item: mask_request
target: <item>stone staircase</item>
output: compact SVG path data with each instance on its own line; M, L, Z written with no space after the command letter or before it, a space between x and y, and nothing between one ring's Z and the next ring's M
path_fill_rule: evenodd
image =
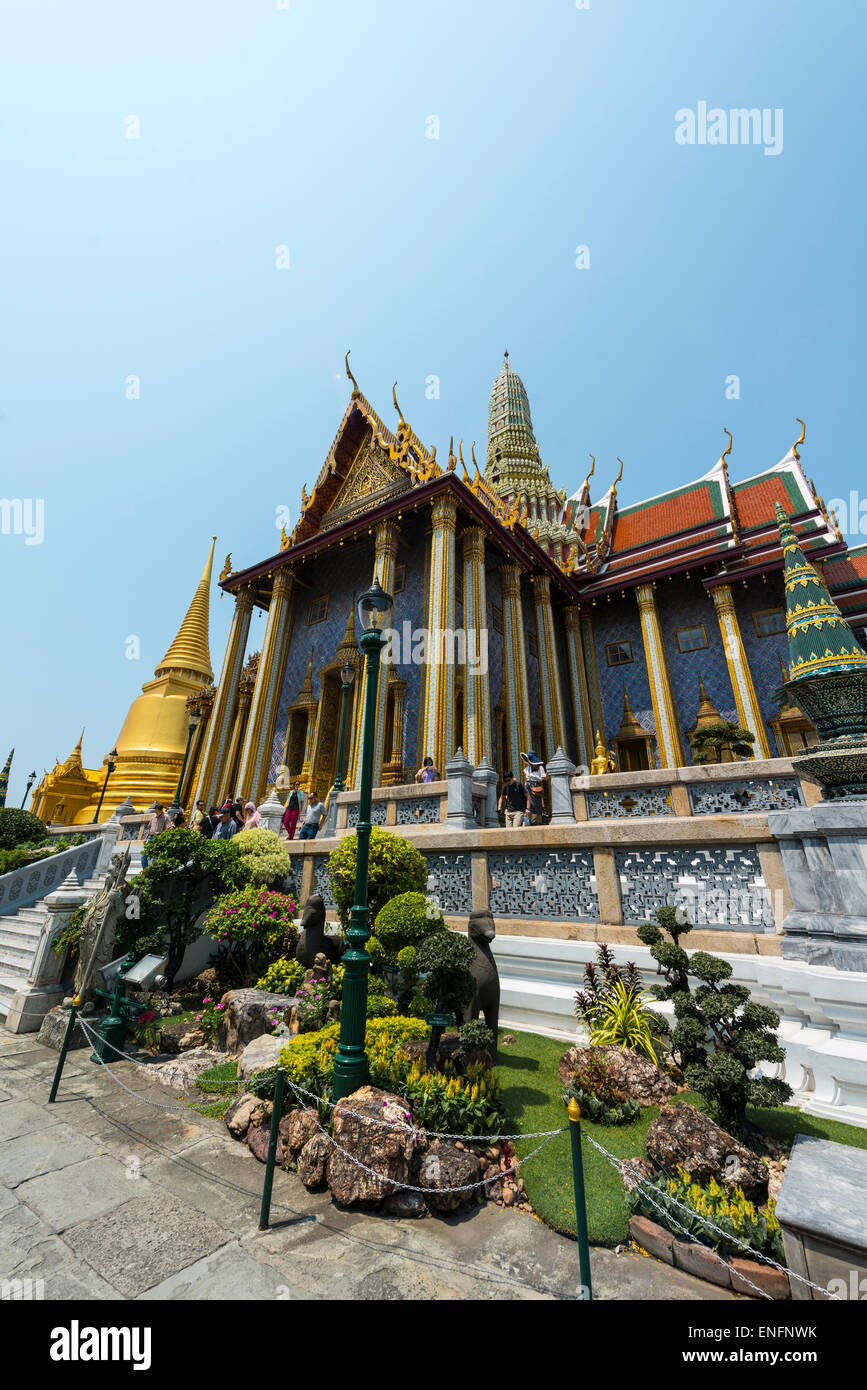
M0 1025L6 1019L15 993L25 985L33 967L37 949L48 913L44 900L9 909L0 916ZM100 874L88 878L77 885L88 896L93 895L102 885L104 875Z

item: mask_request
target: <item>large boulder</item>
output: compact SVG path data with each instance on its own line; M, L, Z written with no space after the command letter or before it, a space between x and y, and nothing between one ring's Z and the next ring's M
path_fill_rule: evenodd
M670 1076L644 1055L632 1049L622 1049L614 1045L596 1045L586 1048L570 1047L561 1059L558 1072L560 1081L566 1085L570 1084L583 1057L598 1057L604 1064L616 1083L626 1096L646 1106L660 1104L669 1100L677 1092L677 1085Z
M675 1105L665 1105L647 1133L646 1146L648 1157L659 1167L672 1173L679 1166L685 1169L698 1184L704 1185L713 1177L728 1191L739 1185L747 1199L762 1205L768 1198L768 1171L758 1157L706 1115L689 1104L682 1103Z
M294 1109L280 1120L280 1132L287 1158L295 1158L305 1146L309 1139L321 1131L316 1114L312 1109Z
M326 1180L326 1175L331 1158L334 1152L327 1135L318 1131L308 1139L300 1153L298 1160L298 1174L303 1184L309 1189L321 1186Z
M268 1034L264 1034L246 1045L241 1055L238 1067L238 1078L246 1081L256 1073L264 1071L278 1064L280 1051L285 1042L284 1038Z
M180 1090L184 1090L193 1085L202 1072L224 1061L225 1057L221 1053L207 1047L198 1047L182 1053L168 1061L149 1068L149 1075L162 1084Z
M363 1202L378 1204L396 1190L395 1184L408 1185L416 1140L411 1132L385 1127L383 1121L399 1125L412 1123L408 1102L400 1097L370 1086L365 1086L337 1104L333 1114L333 1138L335 1142L328 1159L327 1178L334 1200L345 1206Z
M275 1009L282 1011L292 1002L287 996L249 988L228 991L222 997L223 1015L217 1038L217 1046L222 1050L232 1054L242 1051L247 1044L265 1034L270 1034L273 1028L273 1014Z
M266 1112L270 1113L270 1104L261 1098L250 1093L243 1093L231 1102L224 1115L224 1121L231 1134L237 1139L243 1139L251 1125L255 1125L261 1122Z
M45 1015L38 1033L37 1042L59 1052L64 1039L69 1019L69 1011L59 1005ZM92 1046L92 1040L88 1038L83 1028L76 1026L73 1030L69 1046L71 1050ZM92 1016L87 1019L90 1029L96 1027L96 1019Z
M472 1153L440 1140L433 1140L420 1158L417 1180L414 1185L425 1189L425 1201L430 1209L442 1213L450 1213L476 1200L482 1189L475 1185L481 1183L482 1171L479 1159Z

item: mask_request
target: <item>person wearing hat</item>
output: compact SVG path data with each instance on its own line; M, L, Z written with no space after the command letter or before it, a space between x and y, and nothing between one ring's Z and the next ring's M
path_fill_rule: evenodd
M218 815L218 823L212 837L214 840L231 839L238 831L239 827L234 817L232 804L228 802L219 808Z

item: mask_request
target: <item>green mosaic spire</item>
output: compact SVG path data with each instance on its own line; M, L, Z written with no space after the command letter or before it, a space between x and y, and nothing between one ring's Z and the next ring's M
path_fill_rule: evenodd
M867 670L867 657L812 565L808 562L798 544L787 515L778 502L776 516L783 550L786 605L786 626L790 656L791 680L795 681L809 676L834 674L852 670Z
M5 765L0 773L0 808L5 807L6 797L11 764L14 753L14 747L10 752Z

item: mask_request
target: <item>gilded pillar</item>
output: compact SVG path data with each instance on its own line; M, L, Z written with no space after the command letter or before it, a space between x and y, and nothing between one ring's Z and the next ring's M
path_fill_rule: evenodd
M224 789L221 784L226 750L231 731L232 719L240 675L243 664L253 602L253 591L243 587L235 596L235 609L225 652L217 691L207 728L207 740L198 779L195 800L202 799L209 808Z
M517 564L509 563L501 567L503 623L503 691L506 710L506 731L508 758L511 769L520 781L522 764L520 752L530 750L531 727L527 679L527 660L520 586L521 570Z
M263 796L267 777L278 701L283 678L293 617L292 576L288 568L282 568L274 575L272 592L257 674L236 782L238 794L257 803Z
M445 763L452 757L456 749L454 722L454 624L456 502L449 493L435 498L431 507L432 524L431 553L426 610L428 637L426 677L420 760L430 754L440 775L444 776Z
M671 689L655 596L655 589L652 583L638 586L636 590L646 662L651 692L661 766L667 768L682 766L685 761L673 695Z
M536 575L533 585L534 601L536 614L539 660L541 700L543 719L550 758L559 748L566 752L566 735L559 662L556 643L550 591L550 579L548 575Z
M223 770L224 790L228 796L235 793L239 758L245 736L251 703L255 687L256 673L255 656L245 666L239 679L237 704L231 737L225 759Z
M590 713L591 709L581 630L581 610L576 604L565 608L566 643L574 719L579 749L579 763L589 768L595 749Z
M754 755L761 758L771 757L767 736L757 696L749 668L737 617L731 585L725 584L710 589L715 608L741 727L755 734Z
M383 521L378 525L375 535L375 555L373 580L378 580L385 593L393 594L399 533L397 525L390 521ZM379 665L373 763L372 786L380 786L382 777L384 730L388 682L388 669L381 660ZM351 786L356 788L360 785L361 758L364 742L364 726L366 699L367 666L364 662L362 684L356 705L356 726L351 766L352 770Z
M599 683L592 613L592 608L581 608L581 617L585 673L590 701L590 727L587 746L595 751L596 731L600 731L604 743L606 737L605 730L605 719Z
M487 608L485 570L485 531L481 526L472 526L462 533L463 566L464 626L467 645L467 660L464 707L463 749L475 769L484 757L493 763L494 753L491 742L491 722L488 653Z

